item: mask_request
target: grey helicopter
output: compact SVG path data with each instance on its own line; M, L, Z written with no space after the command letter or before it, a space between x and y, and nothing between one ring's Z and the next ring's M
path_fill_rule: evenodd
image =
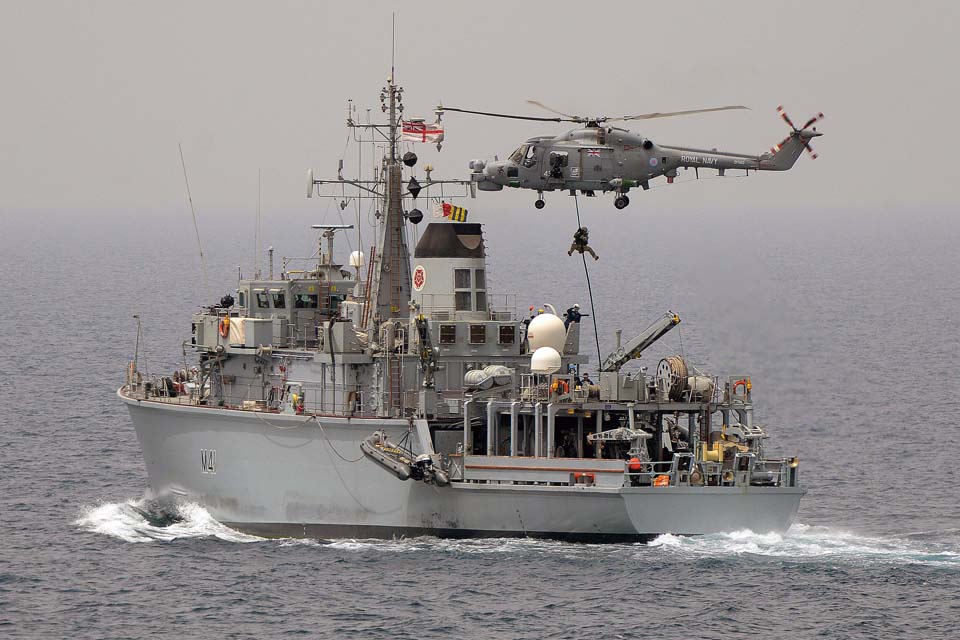
M800 127L795 125L780 105L776 110L791 129L787 137L768 151L758 155L659 144L644 136L607 123L663 118L722 111L748 109L739 105L669 112L658 112L617 117L589 117L570 115L529 99L528 103L555 113L557 117L538 117L478 111L444 106L437 106L438 116L446 111L493 117L550 122L571 122L582 126L555 136L539 136L528 139L505 160L470 160L471 179L482 191L499 191L506 187L536 190L539 195L534 207L541 210L545 205L543 192L568 190L572 196L578 191L587 196L595 196L597 192L615 192L614 207L624 209L630 202L627 193L633 188L650 189L650 179L665 175L667 183L673 183L680 168L715 168L721 176L729 169L772 171L789 171L805 148L815 160L816 154L808 142L821 134L812 126L824 117L822 112L813 116Z

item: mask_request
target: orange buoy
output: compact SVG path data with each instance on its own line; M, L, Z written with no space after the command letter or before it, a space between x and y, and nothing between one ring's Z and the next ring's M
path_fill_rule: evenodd
M640 473L642 469L641 461L636 457L631 457L628 463L628 469L630 473Z

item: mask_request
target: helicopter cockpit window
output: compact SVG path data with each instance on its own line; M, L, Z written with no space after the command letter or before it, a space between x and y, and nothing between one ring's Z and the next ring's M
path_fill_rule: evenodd
M524 156L523 165L528 168L532 167L536 161L536 156L537 148L533 145L529 145L526 151Z
M527 149L527 145L522 145L515 150L510 156L509 159L513 162L519 164L522 160Z

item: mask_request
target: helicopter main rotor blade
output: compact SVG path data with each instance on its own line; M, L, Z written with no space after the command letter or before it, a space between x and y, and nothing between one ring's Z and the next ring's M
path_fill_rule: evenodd
M438 110L458 112L477 115L492 117L538 121L561 122L562 118L535 117L496 113L454 108L438 105Z
M657 112L613 118L609 118L609 121L643 120L661 118L680 116L703 113L733 110L748 110L748 107L740 105L725 106L713 108L690 110L670 112Z
M564 113L549 107L538 101L526 99L527 103L541 108L561 116L563 116L573 122L579 122L584 120L583 118Z

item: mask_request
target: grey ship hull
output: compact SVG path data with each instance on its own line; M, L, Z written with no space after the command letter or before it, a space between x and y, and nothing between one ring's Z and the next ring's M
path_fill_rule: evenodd
M200 503L218 520L238 530L257 535L324 538L353 537L384 538L425 535L448 537L539 537L583 541L641 541L663 533L704 534L747 529L759 532L785 531L794 521L804 489L787 487L598 487L454 483L446 487L396 479L361 454L358 442L378 428L397 440L408 430L406 420L319 418L319 423L297 415L269 414L137 400L118 394L128 407L143 452L152 494L159 499L171 498Z

